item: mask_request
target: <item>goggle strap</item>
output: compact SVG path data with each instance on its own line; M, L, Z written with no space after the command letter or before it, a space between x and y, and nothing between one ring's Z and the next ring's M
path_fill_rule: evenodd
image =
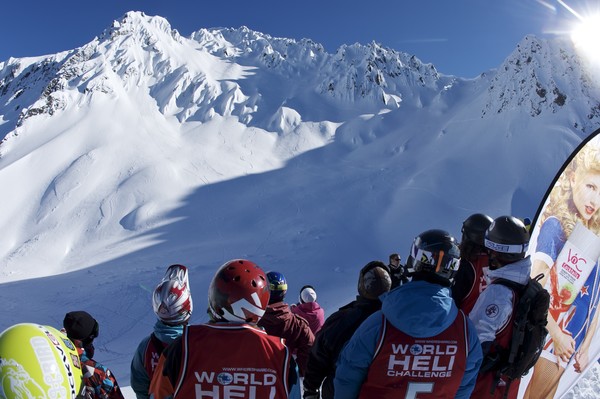
M515 254L519 254L527 251L528 247L528 243L515 245L513 244L505 244L497 243L486 238L485 241L485 247L496 252L505 253Z

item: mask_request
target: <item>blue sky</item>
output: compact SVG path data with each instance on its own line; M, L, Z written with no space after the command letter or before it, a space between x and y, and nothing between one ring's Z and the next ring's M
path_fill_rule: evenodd
M388 47L415 55L426 63L433 63L441 73L470 78L497 66L514 50L518 42L529 33L543 38L564 31L566 25L575 18L556 0L430 0L408 1L305 0L296 2L268 0L249 1L231 0L206 1L160 0L79 1L69 0L48 1L34 0L29 2L17 1L4 2L2 8L3 20L0 26L0 62L12 57L38 56L76 48L90 41L128 11L143 11L147 14L164 16L176 30L185 36L200 28L245 26L276 37L309 38L324 45L328 52L334 52L341 44L368 43L374 41ZM568 5L581 12L585 6L583 0L572 0Z

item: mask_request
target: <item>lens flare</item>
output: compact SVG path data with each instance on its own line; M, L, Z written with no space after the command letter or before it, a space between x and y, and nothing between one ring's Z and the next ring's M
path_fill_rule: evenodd
M571 32L571 39L577 48L581 52L595 62L600 62L600 46L598 42L600 38L600 14L583 18Z
M567 31L579 54L596 66L600 66L600 47L597 42L600 37L600 8L598 8L599 3L583 1L578 3L579 11L563 0L557 0L556 2L560 7L556 9L557 16L561 11L566 11L568 18L563 21L569 25ZM566 22L570 19L570 23Z

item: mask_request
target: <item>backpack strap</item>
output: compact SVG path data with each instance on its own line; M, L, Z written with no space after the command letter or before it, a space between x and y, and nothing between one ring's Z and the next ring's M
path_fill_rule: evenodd
M524 292L527 284L521 284L514 281L503 278L497 278L490 283L493 284L500 284L510 289L514 292L516 297L515 304L519 302L519 300ZM500 346L497 343L495 339L491 344L497 348L495 357L485 356L484 359L485 368L490 372L501 361L502 353ZM497 369L494 374L494 381L489 394L493 395L502 375L502 369ZM505 388L503 399L506 399L512 380L508 379ZM512 348L508 348L508 357L512 357ZM516 311L515 307L512 311Z
M497 283L505 286L512 289L513 290L520 294L524 291L529 281L528 279L528 282L524 284L518 283L514 281L503 278L498 278L494 280L493 279L492 284L493 284ZM544 275L545 274L541 273L536 276L537 277L531 278L529 279L531 280L535 280L539 282L544 276Z
M525 289L526 284L521 284L514 281L503 278L498 278L494 280L493 280L491 284L499 284L507 287L519 294Z
M513 310L516 314L516 318L514 322L518 325L524 326L534 299L537 294L537 290L533 288L528 290L532 281L538 282L544 275L539 273L537 276L528 280L526 284L522 284L509 280L501 278L494 280L492 284L497 283L505 286L511 289L517 295L516 306ZM508 364L512 364L517 356L518 348L522 341L525 333L525 330L513 330L513 337L511 340L511 346L508 350ZM513 378L508 376L503 399L506 399ZM496 376L499 379L503 371L498 369ZM515 333L517 336L515 339Z

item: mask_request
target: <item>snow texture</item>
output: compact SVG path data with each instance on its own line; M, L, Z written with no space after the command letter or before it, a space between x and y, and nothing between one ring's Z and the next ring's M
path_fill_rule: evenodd
M122 385L129 385L129 362L139 341L151 331L155 320L149 295L169 264L180 263L188 265L196 310L190 321L204 323L208 283L217 268L231 258L245 258L286 275L293 302L301 286L312 284L327 315L354 298L358 270L368 262L398 251L405 260L414 236L429 228L442 228L459 237L462 221L473 212L533 218L551 180L575 147L600 125L600 73L566 41L524 37L501 66L472 80L444 74L414 56L375 44L342 46L332 55L314 41L277 38L247 29L202 29L184 38L163 18L130 11L87 45L50 56L12 59L0 63L0 221L0 274L1 330L20 322L35 322L60 327L66 311L87 309L101 323L96 358L111 367ZM592 371L565 397L594 398L599 372Z

